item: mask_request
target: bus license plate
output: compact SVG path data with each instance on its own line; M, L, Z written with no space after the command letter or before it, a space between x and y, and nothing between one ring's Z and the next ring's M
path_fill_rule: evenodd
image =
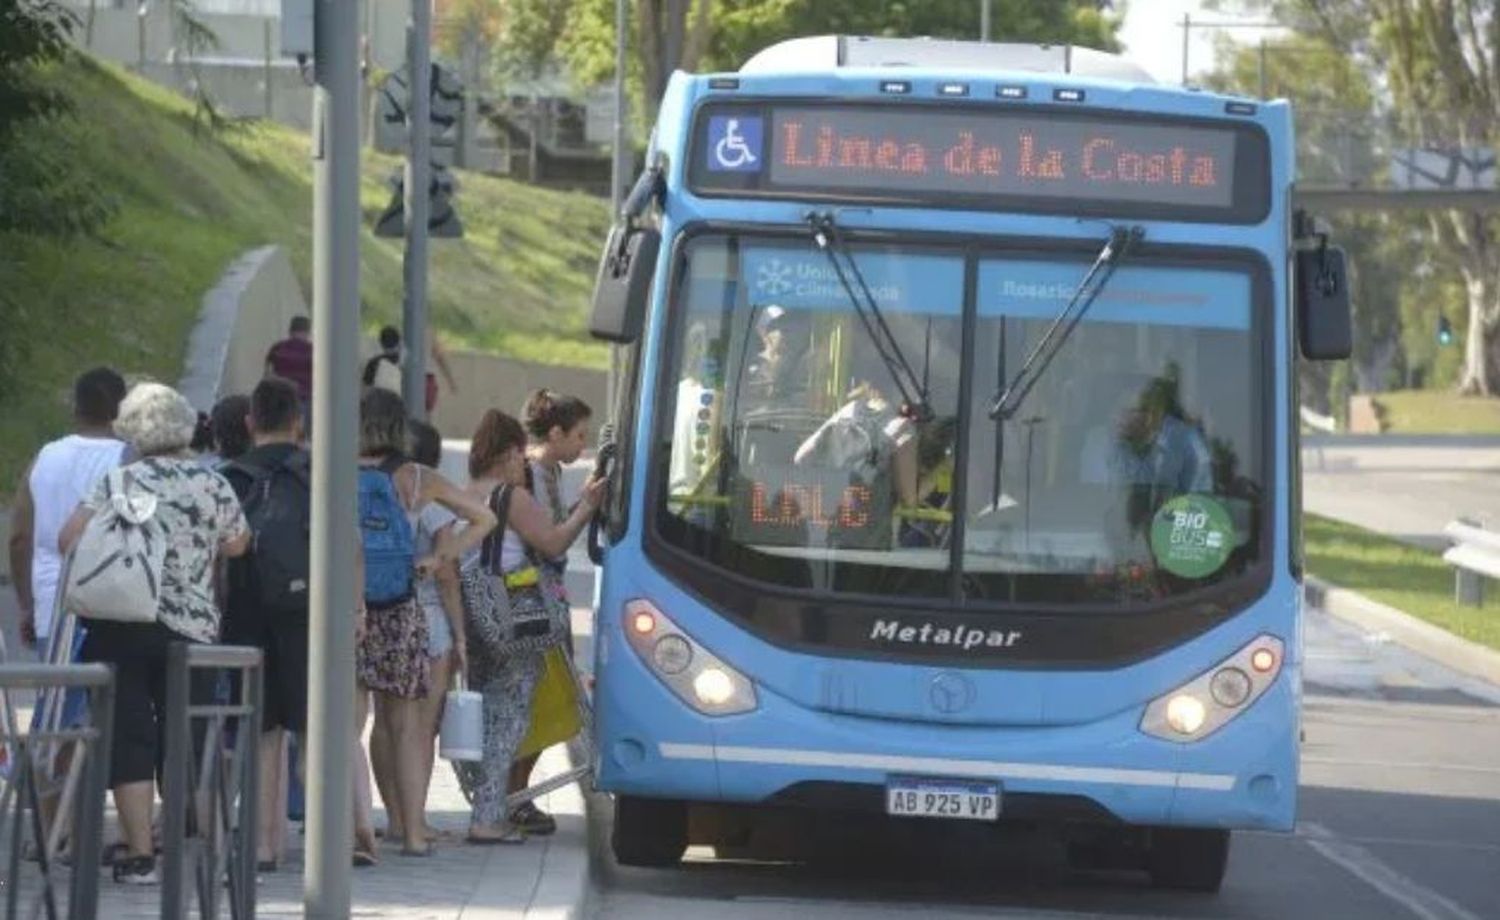
M887 813L892 816L944 818L989 821L998 820L1000 808L1000 786L996 782L894 777L887 781Z

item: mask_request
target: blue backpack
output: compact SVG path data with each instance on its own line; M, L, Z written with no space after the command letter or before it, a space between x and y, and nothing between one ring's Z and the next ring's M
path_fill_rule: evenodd
M411 598L413 591L415 556L415 538L406 510L399 497L393 474L405 461L396 456L375 467L361 467L359 474L359 519L363 545L365 578L364 591L366 603L375 606L388 606Z

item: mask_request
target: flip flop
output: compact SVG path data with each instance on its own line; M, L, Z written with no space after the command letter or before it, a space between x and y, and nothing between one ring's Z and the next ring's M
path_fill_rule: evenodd
M430 842L420 849L412 848L403 846L399 852L401 856L405 857L424 858L434 856L434 847Z
M355 847L352 858L354 867L363 868L373 867L379 864L373 853L367 850Z

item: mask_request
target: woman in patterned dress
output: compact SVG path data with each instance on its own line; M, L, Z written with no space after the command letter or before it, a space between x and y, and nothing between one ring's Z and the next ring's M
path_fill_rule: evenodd
M221 611L216 601L215 578L218 559L242 555L249 545L249 530L234 490L222 476L202 466L190 451L198 415L184 396L167 386L144 382L132 389L121 403L114 430L141 458L121 469L120 487L153 495L157 503L151 519L166 542L155 622L137 623L91 620L81 652L82 661L112 663L116 672L110 780L127 852L113 864L113 878L121 884L148 885L158 883L152 835L153 781L161 771L164 748L167 652L174 642L213 643L220 633ZM66 524L59 537L59 548L65 556L76 546L88 521L111 503L114 475L103 479ZM211 696L211 675L195 675L193 699Z
M589 443L592 410L582 399L539 388L528 399L523 410L524 423L529 437L528 455L530 490L549 509L553 522L561 525L572 511L564 503L561 493L562 466L576 461ZM512 810L511 821L529 835L545 836L556 832L556 821L529 801ZM539 757L537 752L517 759L512 768L509 791L516 792L526 788ZM564 585L567 557L566 552L542 561L554 573L552 581L559 593L558 602L569 604Z
M455 762L455 771L473 806L468 840L475 844L520 843L525 839L522 830L513 823L505 807L513 757L529 726L531 701L544 667L545 652L524 652L497 659L476 642L470 642L469 686L482 694L485 725L483 759L478 762ZM595 479L585 485L577 507L562 523L554 523L548 510L526 490L526 434L518 420L493 408L486 413L472 439L469 462L471 498L484 501L502 485L511 489L500 552L501 571L517 575L529 567L530 551L545 559L562 555L581 532L602 500L604 481ZM470 553L464 564L473 564L476 553Z

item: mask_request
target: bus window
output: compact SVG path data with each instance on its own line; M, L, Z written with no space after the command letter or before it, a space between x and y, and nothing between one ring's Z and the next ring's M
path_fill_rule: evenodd
M1259 558L1263 451L1260 447L1262 370L1251 308L1252 281L1245 271L1133 264L1121 268L1011 420L991 422L976 405L968 459L969 505L963 557L966 589L971 597L1047 603L1149 601L1241 574ZM1086 266L1075 262L982 260L979 272L976 385L981 393L999 386L1007 367L1017 367L1071 294L1068 279L1081 276Z
M963 259L906 247L857 247L855 261L876 302L876 316L862 316L824 254L807 241L704 237L691 242L674 311L672 428L662 448L667 453L665 494L657 515L665 538L720 566L783 586L946 594L953 442L956 431L963 281ZM902 399L887 356L896 348L917 376L928 413L918 413ZM872 338L872 322L884 322L890 339Z

